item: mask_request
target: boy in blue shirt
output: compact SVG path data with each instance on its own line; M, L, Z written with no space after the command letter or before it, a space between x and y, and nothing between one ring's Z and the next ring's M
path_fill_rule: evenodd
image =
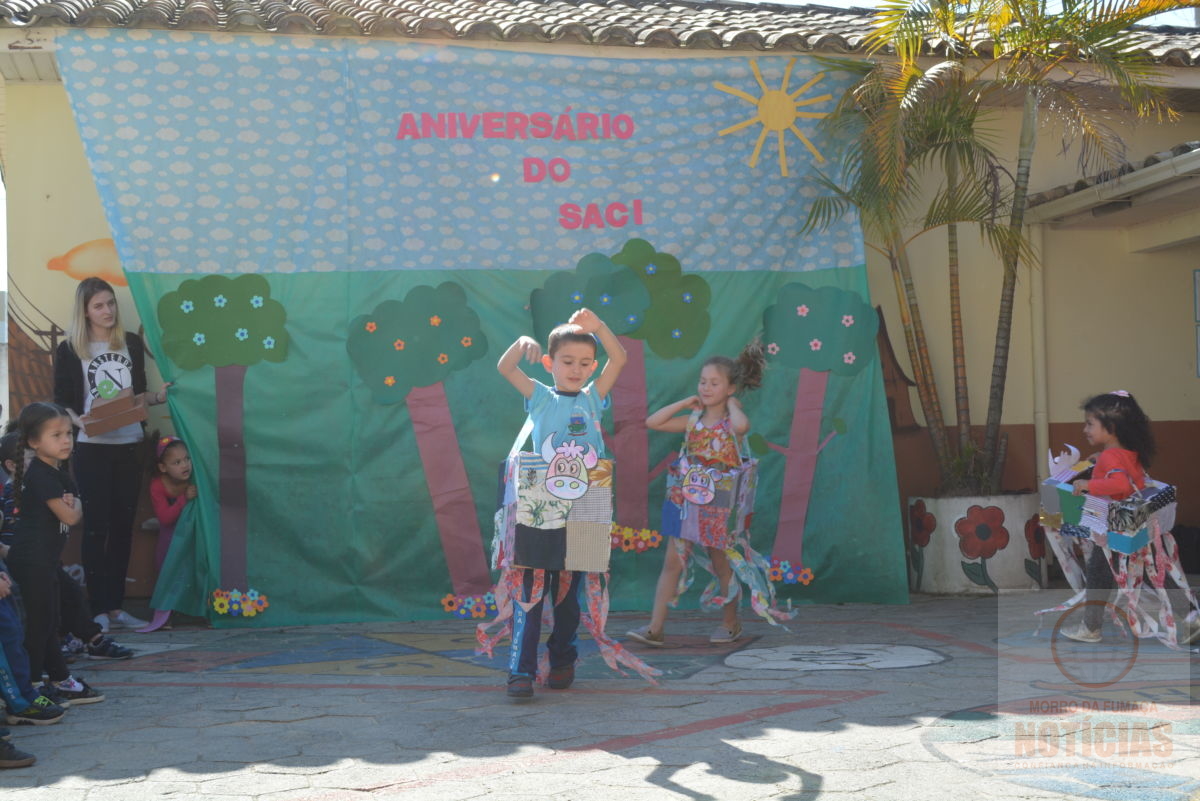
M545 356L536 340L523 335L508 348L497 364L498 370L526 399L526 408L532 422L534 449L539 451L580 448L598 458L605 452L600 419L604 408L609 405L608 396L626 360L626 353L616 336L594 312L581 308L563 325L556 328L549 335ZM554 628L547 643L550 661L548 686L553 689L566 689L572 684L577 656L576 634L580 621L580 591L583 583L579 571L551 571L545 591L552 599L563 598L553 606ZM539 600L527 610L519 603L514 604L512 641L507 692L511 698L532 698L541 623L543 600ZM540 362L555 380L553 388L531 378L519 367L522 359L532 364ZM534 570L524 570L521 599L527 603L534 595ZM598 378L588 383L598 364L596 359L597 339L609 357Z

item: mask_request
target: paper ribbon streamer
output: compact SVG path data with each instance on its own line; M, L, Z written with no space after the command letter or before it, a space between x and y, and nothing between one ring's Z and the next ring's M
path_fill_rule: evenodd
M607 585L607 574L583 573L576 579L585 581L583 601L581 605L581 622L597 644L602 657L608 666L622 675L626 675L622 667L632 670L652 684L657 684L656 678L661 672L647 664L619 643L609 638L605 631L609 607L609 593ZM507 568L501 572L501 577L494 590L498 610L496 618L478 625L476 631L477 647L475 652L492 658L498 641L512 634L513 600L522 597L523 568ZM527 611L541 599L547 585L546 571L535 571L533 590L530 594L530 600L521 604ZM538 682L544 684L548 671L548 656L544 653L539 657ZM565 581L560 581L559 591L554 603L560 603L573 588ZM553 625L551 604L543 606L543 625Z
M1150 542L1136 553L1127 555L1118 552L1115 566L1112 559L1113 551L1104 547L1105 556L1112 569L1117 588L1114 606L1125 610L1127 622L1133 635L1142 638L1155 638L1171 649L1179 649L1178 631L1169 593L1165 587L1166 577L1170 577L1183 592L1189 603L1188 620L1200 620L1200 603L1190 586L1179 562L1177 543L1165 523L1173 523L1175 508L1173 504L1153 514L1149 523L1152 534ZM1047 539L1061 564L1070 586L1077 591L1069 600L1056 606L1034 612L1039 618L1039 632L1045 615L1067 611L1084 602L1087 596L1085 575L1083 568L1093 548L1101 547L1089 540L1078 540L1062 535L1058 528L1046 528ZM1141 605L1142 589L1148 586L1160 602L1157 617ZM1083 554L1082 561L1076 557L1072 545L1079 541ZM1116 619L1117 611L1113 610L1109 613Z

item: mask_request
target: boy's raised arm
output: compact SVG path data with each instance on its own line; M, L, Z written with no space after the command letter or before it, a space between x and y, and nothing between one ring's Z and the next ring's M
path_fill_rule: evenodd
M497 366L498 371L527 399L532 396L534 388L534 382L520 369L519 364L522 358L531 363L537 363L541 356L541 348L535 340L527 336L522 336L512 343L499 360Z
M583 331L597 336L606 353L607 361L600 375L595 379L594 384L599 397L606 397L616 382L619 375L627 360L627 354L617 337L605 323L590 309L582 308L572 315L569 322L578 325Z

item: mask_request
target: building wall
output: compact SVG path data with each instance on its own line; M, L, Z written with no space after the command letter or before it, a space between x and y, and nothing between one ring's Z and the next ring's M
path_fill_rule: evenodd
M1154 422L1161 453L1153 474L1180 486L1180 521L1195 524L1200 518L1200 471L1189 457L1200 442L1200 380L1197 376L1197 346L1193 270L1200 269L1200 245L1190 244L1148 254L1129 254L1124 230L1046 230L1041 233L1043 255L1039 278L1044 279L1050 444L1057 449L1067 442L1083 449L1081 401L1094 394L1120 388L1134 393ZM1034 392L1030 302L1033 274L1023 266L1018 279L1003 424L1011 439L1002 489L1015 491L1035 487L1037 465L1045 456L1034 453ZM971 231L962 230L962 285L972 422L982 428L985 418L1001 280L1000 265ZM945 420L955 423L944 233L934 232L912 247L912 264ZM923 429L896 435L898 476L902 497L936 492L938 481L927 432ZM1061 135L1048 125L1041 133L1032 172L1031 192L1075 181L1083 174L1073 153L1061 153ZM1129 130L1127 156L1136 159L1200 137L1200 115L1186 114L1180 123L1165 125L1144 124ZM889 267L877 253L868 253L872 298L882 306L899 363L912 375ZM996 121L997 140L1009 144L1014 157L1019 120L1016 112L1003 112ZM915 387L910 396L919 422L924 421Z
M32 338L21 342L37 344L36 352L10 350L9 372L14 396L4 404L14 416L28 399L52 399L52 389L45 366L51 359L49 348L52 337L36 334L49 330L48 320L65 330L69 325L75 289L80 279L97 273L115 285L124 327L137 332L140 322L127 288L110 279L110 274L121 275L115 259L103 259L103 248L80 251L64 261L69 271L49 269L49 265L84 244L111 237L62 84L8 83L6 89L6 170L10 320ZM128 590L131 597L148 596L153 588L153 533L140 530L142 522L153 516L145 490L137 521ZM164 407L153 407L149 429L168 430L171 424ZM78 561L79 536L77 531L70 539L65 559L68 566ZM162 382L152 359L147 360L149 386L156 389Z

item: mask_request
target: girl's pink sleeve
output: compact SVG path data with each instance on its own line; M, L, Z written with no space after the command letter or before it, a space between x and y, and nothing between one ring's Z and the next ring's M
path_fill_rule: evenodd
M157 478L153 478L150 484L150 494L155 515L159 522L160 526L170 526L176 523L186 503L186 496L180 496L173 498L167 495L164 483Z

